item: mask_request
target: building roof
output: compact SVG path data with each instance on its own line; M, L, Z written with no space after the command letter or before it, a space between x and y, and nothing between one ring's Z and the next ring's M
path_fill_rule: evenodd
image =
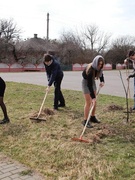
M53 45L45 39L39 38L38 39L37 34L34 34L34 37L21 42L17 42L16 44L16 48L19 49L24 50L22 51L27 51L29 49L33 49L35 51L42 51L46 52L51 51L55 51L55 49L54 45Z

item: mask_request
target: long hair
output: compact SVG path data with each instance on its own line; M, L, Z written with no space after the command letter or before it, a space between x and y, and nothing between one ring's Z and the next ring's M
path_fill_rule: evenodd
M86 68L86 74L88 75L91 69L92 65L92 63L89 63Z
M92 63L89 63L86 68L86 72L87 76L91 71L93 75L93 79L98 79L100 76L101 71L104 65L104 62L102 58L99 58L98 61L98 66L101 61L103 64L101 67L102 68L98 71L97 72L95 77L95 72L96 70L92 67Z

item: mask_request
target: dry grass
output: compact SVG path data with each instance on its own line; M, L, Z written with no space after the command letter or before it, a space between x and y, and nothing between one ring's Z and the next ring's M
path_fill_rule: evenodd
M126 124L126 116L123 112L126 107L125 99L111 96L99 95L97 109L97 117L101 118L102 124L94 124L94 129L86 129L83 138L90 141L90 143L78 142L72 140L72 138L77 137L79 138L83 129L81 122L83 119L83 105L84 105L82 93L77 91L73 91L63 90L66 101L66 107L61 109L57 112L52 112L53 98L53 90L48 94L42 114L42 117L46 117L46 121L38 123L32 123L30 119L31 115L36 115L38 112L44 96L44 87L33 85L13 83L7 83L7 89L5 99L11 120L10 124L0 126L0 151L18 161L43 174L45 179L52 180L107 180L105 179L114 180L135 180L135 124L134 113L130 114L130 122ZM111 110L112 104L116 109Z

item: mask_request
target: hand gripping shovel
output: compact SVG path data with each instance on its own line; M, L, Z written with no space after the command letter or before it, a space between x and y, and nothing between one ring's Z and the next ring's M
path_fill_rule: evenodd
M47 120L43 118L39 118L40 115L45 101L48 93L48 91L46 91L45 95L43 100L39 111L37 117L30 117L31 120L37 120L41 121L45 121Z
M89 114L86 122L82 132L79 138L72 138L73 141L76 141L88 143L91 141L87 140L86 140L82 138L85 131L90 118L95 105L93 103L90 108ZM101 88L101 86L99 86L99 90L98 88L96 99L97 99L97 97Z

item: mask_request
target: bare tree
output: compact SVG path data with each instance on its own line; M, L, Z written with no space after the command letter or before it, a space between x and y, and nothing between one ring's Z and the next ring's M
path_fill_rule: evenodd
M112 46L115 47L123 47L128 48L126 47L134 46L135 44L135 37L129 36L130 35L126 36L122 36L116 39L112 42Z
M5 43L3 39L1 37L0 39L0 61L1 63L4 58L5 60Z
M75 35L74 33L68 32L67 33L63 33L61 36L61 38L59 42L58 49L60 57L60 58L64 64L68 64L77 63L75 62L81 63L82 57L82 52L83 54L82 48L82 44L80 39L79 36Z
M106 58L107 62L111 63L115 66L118 63L122 63L123 65L123 62L126 57L127 53L129 50L130 49L135 49L135 37L129 36L123 36L118 38L114 40L113 39L112 45L109 50L106 54Z
M0 41L1 39L0 43L2 56L0 60L7 63L15 61L18 61L18 58L16 53L15 44L16 42L19 38L20 33L21 33L20 29L18 29L16 24L13 21L13 19L8 20L4 19L0 19Z
M13 19L8 20L4 19L0 19L0 30L1 38L3 38L6 42L7 44L9 41L13 41L13 40L18 38L21 32L20 29L17 28L17 26L13 21Z
M97 53L101 53L108 47L106 46L110 43L109 42L111 35L103 32L99 31L99 29L97 25L92 25L94 24L87 26L82 33L83 36L85 40L83 40L87 43L85 43L90 50L94 52L95 50Z

